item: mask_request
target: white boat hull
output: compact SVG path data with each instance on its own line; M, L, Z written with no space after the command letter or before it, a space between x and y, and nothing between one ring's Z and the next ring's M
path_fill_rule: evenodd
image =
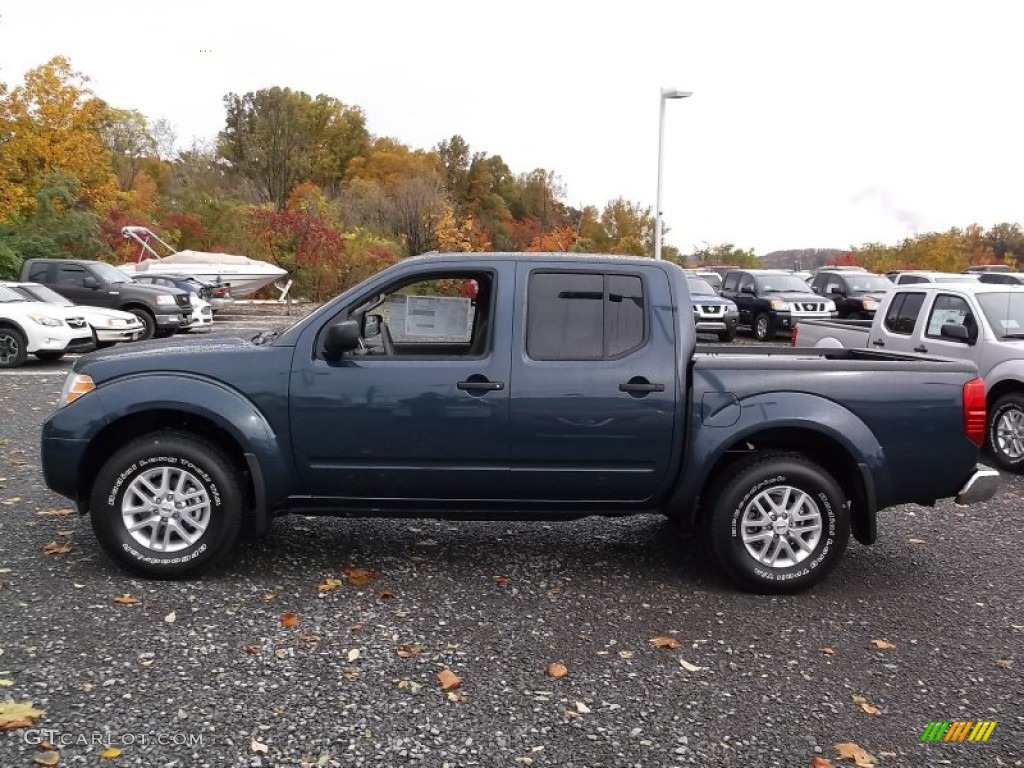
M150 261L139 264L129 264L117 265L120 270L131 277L147 274L185 274L215 284L230 284L232 297L239 298L248 296L286 276L286 271L268 264L265 270L256 271L245 266L206 264L163 264Z

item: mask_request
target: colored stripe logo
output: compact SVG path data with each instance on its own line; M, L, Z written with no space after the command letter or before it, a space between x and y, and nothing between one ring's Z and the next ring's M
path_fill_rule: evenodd
M931 721L921 735L920 742L965 742L983 742L988 740L997 725L997 721Z

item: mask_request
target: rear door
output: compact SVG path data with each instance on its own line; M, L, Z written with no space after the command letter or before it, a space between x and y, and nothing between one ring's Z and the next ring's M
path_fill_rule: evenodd
M655 496L665 483L672 451L677 389L674 310L667 275L660 270L632 268L628 265L572 268L560 262L542 263L520 263L517 282L520 297L516 303L512 366L513 393L510 416L512 491L517 499L564 501L645 501Z
M925 291L898 290L891 298L881 322L875 322L872 327L868 344L871 347L900 352L910 352L919 343L915 341L920 335L917 330L928 295Z

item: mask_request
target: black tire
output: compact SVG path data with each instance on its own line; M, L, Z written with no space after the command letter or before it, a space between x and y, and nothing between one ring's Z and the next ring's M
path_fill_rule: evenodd
M1017 473L1024 473L1024 394L1010 393L1000 398L993 406L988 416L987 435L987 447L995 463L1002 469Z
M725 331L718 332L718 341L725 343L732 342L735 338L737 334L737 329L733 327Z
M192 577L227 556L237 540L243 516L243 494L237 479L239 472L218 447L202 438L182 432L165 431L140 437L114 453L100 470L91 491L90 506L92 527L103 549L126 570L147 577L178 579ZM127 529L130 524L145 523L150 520L155 521L138 529L138 539ZM168 551L149 546L161 538ZM128 505L140 507L137 512L124 511ZM193 504L194 515L188 516L188 504ZM186 492L183 499L174 499L175 494ZM149 542L139 541L149 536Z
M139 341L152 339L156 331L156 323L155 318L149 310L139 307L133 307L127 310L140 319L144 327L143 334L139 337Z
M27 359L27 344L24 334L18 329L4 325L0 330L0 369L16 368L24 364Z
M35 357L41 361L56 361L61 359L66 354L62 351L41 351L34 353Z
M766 313L760 313L755 316L752 327L753 333L755 337L758 341L770 341L774 335L774 330L771 317Z
M850 526L847 500L839 485L822 467L798 454L775 453L755 456L732 465L708 496L709 503L707 532L711 540L711 546L722 569L742 589L760 593L783 594L801 591L821 581L841 559L849 540ZM761 512L762 524L751 516L743 526L744 516L755 514L754 502L767 496L773 503L785 498L786 488L790 489L789 503L808 515L816 516L821 530L816 538L810 529L815 517L799 521L806 524L789 530L790 519L772 521ZM744 543L742 535L759 533L771 539ZM781 554L784 561L776 565L767 564L762 560L778 558ZM794 546L798 539L805 542L809 551ZM807 494L805 499L792 496L793 489ZM782 555L783 541L788 550Z

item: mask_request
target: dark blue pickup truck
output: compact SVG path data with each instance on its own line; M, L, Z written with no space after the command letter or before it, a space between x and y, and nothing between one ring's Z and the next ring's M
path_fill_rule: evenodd
M101 546L122 565L144 575L176 579L194 574L229 553L242 529L260 534L283 513L526 519L661 512L704 532L724 570L744 589L787 593L817 583L843 555L850 533L866 545L876 539L876 511L905 502L928 504L949 496L964 504L992 497L998 474L976 464L985 429L984 387L972 363L864 350L743 349L732 346L697 348L685 273L671 263L632 258L554 254L440 254L407 259L344 293L286 330L253 338L153 342L82 357L67 378L59 407L43 426L42 455L46 483L89 515Z

